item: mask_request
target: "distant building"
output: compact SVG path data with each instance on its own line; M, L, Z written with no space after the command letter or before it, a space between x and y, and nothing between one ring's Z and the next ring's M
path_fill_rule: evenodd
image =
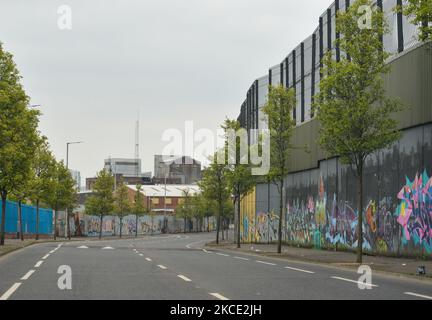
M71 175L75 182L76 185L80 190L81 186L81 176L80 171L70 169L69 172L70 170Z
M142 187L141 192L143 195L143 201L144 205L147 210L157 214L163 214L174 215L178 206L183 203L186 196L192 197L194 195L200 193L200 188L196 185L167 185L165 189L165 185L146 185ZM136 192L137 192L136 186L130 185L129 187L129 197L130 201L134 201Z
M141 159L117 158L110 158L104 160L104 169L111 173L115 178L115 186L123 182L128 185L134 185L138 184L145 185L152 184L151 172L141 172ZM96 181L96 177L92 177L90 178L86 178L86 190L93 190L93 185Z
M151 172L147 172L143 173L141 171L141 159L116 158L108 158L110 159L105 159L104 168L109 172L115 175L119 174L125 178L130 177L147 177L151 178Z
M155 155L154 158L154 178L165 178L169 173L169 164L173 161L179 158L181 158L181 156L169 155Z
M197 183L201 178L201 163L193 158L186 156L173 156L155 155L154 161L155 173L153 180L154 184L180 184L184 185L193 184Z

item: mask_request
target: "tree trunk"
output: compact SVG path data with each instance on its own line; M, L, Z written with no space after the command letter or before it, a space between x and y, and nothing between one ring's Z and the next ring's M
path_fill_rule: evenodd
M219 244L219 237L220 227L221 217L219 212L217 219L216 232L217 230L216 237L216 244Z
M67 236L68 240L71 240L70 227L69 211L70 210L66 209L67 229Z
M224 231L225 233L226 223L225 218L222 218L222 241L226 240L225 239L225 235Z
M138 234L138 214L136 214L136 227L135 234L135 238L137 238Z
M237 204L236 202L237 208L237 248L240 248L241 246L241 237L240 233L241 227L240 229L241 221L241 212L240 214L241 202L239 194L237 198Z
M2 191L1 193L2 205L2 209L1 226L0 245L3 246L5 242L5 226L6 208L6 203L7 193L6 191Z
M19 233L21 241L24 241L23 229L22 222L22 200L18 201L18 205L19 223L20 228L19 229Z
M207 220L207 230L208 234L210 231L210 225L209 224L210 220L208 219L210 218L208 215Z
M362 263L363 249L363 211L362 207L363 203L363 189L362 191L363 185L363 162L360 162L358 170L358 207L357 205L358 211L358 227L357 234L358 238L357 259L357 263Z
M57 211L55 208L54 221L54 240L58 239L57 238Z
M35 239L38 240L39 240L39 200L40 199L36 200L36 235ZM55 230L54 231L55 233Z
M102 230L103 220L103 216L101 213L100 218L100 222L99 235L99 239L103 238L102 237Z
M279 220L278 239L277 253L279 253L280 255L282 248L282 227L283 209L284 205L283 204L283 177L280 182L279 197L280 195L280 205Z
M121 239L122 237L122 230L123 222L122 224L123 220L123 218L121 215L120 220L120 234L119 235Z

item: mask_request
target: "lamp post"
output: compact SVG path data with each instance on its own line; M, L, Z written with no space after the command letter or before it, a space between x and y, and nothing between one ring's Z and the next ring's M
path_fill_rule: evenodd
M83 142L84 141L79 141L77 142L67 142L66 159L66 167L68 171L69 169L69 145L76 144L82 144ZM66 221L67 233L67 237L70 241L71 238L70 231L69 214L68 209L70 208L66 208ZM53 231L56 232L56 230ZM80 187L79 185L78 187Z

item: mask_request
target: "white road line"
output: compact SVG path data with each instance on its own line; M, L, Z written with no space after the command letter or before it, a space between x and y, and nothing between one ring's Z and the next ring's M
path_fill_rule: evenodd
M229 299L225 297L218 293L208 293L211 295L219 299L220 300L229 300Z
M42 261L38 261L35 265L34 267L37 268L41 266L44 261L40 260Z
M158 267L164 270L168 268L162 265L158 265Z
M314 272L302 269L290 267L285 267L285 269L286 269L302 272L312 274L316 273Z
M257 260L255 261L258 263L259 263L267 265L276 266L276 264L263 261Z
M378 287L378 285L363 283L365 282L357 281L353 280L339 277L332 276L331 278L338 280L340 280L353 283L359 284L369 287Z
M88 247L83 245L83 246L76 247L79 249L88 249Z
M144 254L140 254L138 255L142 257L143 255Z
M219 253L215 253L218 255L226 257L230 257L229 256L228 254Z
M153 260L149 258L144 258L148 261L151 262Z
M53 250L48 253L52 254L55 253L55 250Z
M415 293L411 292L406 292L403 294L413 296L426 299L431 300L432 300L432 296L428 296Z
M42 260L43 260L47 259L50 255L51 254L46 254L43 258L42 256Z
M187 278L188 277L181 275L179 275L177 276L187 282L191 282L191 279Z
M234 258L237 259L247 261L251 260L250 259L242 257L235 256Z
M12 287L5 292L0 298L0 300L8 300L11 295L20 287L21 283L15 283Z
M114 250L114 248L109 246L105 247L103 247L102 250Z
M31 275L35 272L35 270L31 270L27 272L20 280L25 280L29 279Z

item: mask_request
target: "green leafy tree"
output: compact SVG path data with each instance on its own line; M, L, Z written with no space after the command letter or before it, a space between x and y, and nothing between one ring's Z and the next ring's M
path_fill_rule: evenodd
M219 244L219 237L221 224L221 220L223 216L224 208L226 202L230 200L230 193L228 180L227 176L228 170L226 164L218 164L215 159L208 167L203 170L202 180L198 184L200 187L205 198L210 201L214 201L216 205L217 221L216 226L217 230L216 235L216 244Z
M121 182L119 187L118 186L114 194L115 213L119 217L120 221L120 233L119 235L122 239L123 219L124 217L130 213L131 209L131 205L128 194L128 188L125 183Z
M54 193L56 172L56 161L49 148L48 142L45 137L42 137L39 142L33 158L31 170L32 170L32 176L29 183L30 198L36 207L36 240L39 240L39 211L41 203L49 203L50 196Z
M228 164L228 184L233 196L233 201L236 206L237 215L236 234L236 239L237 247L240 248L240 207L242 199L251 191L252 191L256 183L255 179L251 172L251 168L248 161L247 133L243 137L244 142L242 139L241 130L242 130L239 122L235 120L226 119L224 124L222 127L225 132L225 138L228 142L234 139L233 135L235 135L235 152L233 153L227 150ZM241 146L243 142L246 146ZM229 150L229 142L227 146Z
M0 237L0 245L4 245L5 233L6 207L6 201L9 194L23 190L25 184L30 175L30 168L32 159L37 142L38 135L37 128L39 111L28 107L29 98L26 96L25 92L20 83L21 77L15 64L12 55L4 50L0 42L0 194L2 202L1 224Z
M410 22L415 25L419 28L419 32L418 37L420 41L425 41L432 40L432 1L428 0L407 0L407 4L401 7L397 8L399 10L410 19Z
M91 215L96 215L100 218L99 233L99 239L101 239L102 235L103 219L105 215L109 215L113 211L114 207L113 188L114 190L114 177L106 170L104 169L97 173L96 180L92 188L94 195L87 198L85 205L85 210L86 214Z
M62 160L61 162L56 163L55 172L52 184L52 192L48 199L48 203L54 211L54 239L58 238L57 237L57 231L58 211L67 209L72 208L76 200L76 191L75 182L70 172L66 167ZM69 222L69 214L65 216L67 225Z
M278 239L277 252L281 254L282 242L282 223L284 215L283 193L284 191L284 178L289 172L288 161L292 147L291 142L292 131L295 123L292 117L293 110L296 105L295 89L289 89L279 84L279 86L269 86L268 100L263 109L270 134L270 169L267 177L268 181L272 181L277 187L279 198L279 218Z
M333 156L340 156L343 163L354 166L358 182L357 188L358 194L358 228L357 232L358 242L358 263L362 263L363 231L363 170L365 159L376 150L389 146L401 136L397 129L398 122L391 117L392 113L401 110L401 104L396 100L385 96L382 75L389 72L390 68L384 63L389 54L383 51L383 46L380 40L388 30L382 12L374 7L372 14L372 29L360 29L357 22L361 17L359 11L359 6L364 5L372 6L369 0L356 0L346 13L339 14L337 20L337 31L344 36L337 43L342 51L348 55L349 59L342 56L340 62L336 62L329 52L323 60L325 77L321 80L319 93L315 99L316 103L317 118L320 124L319 142L324 149Z
M187 231L187 223L189 219L193 216L193 211L194 209L192 197L190 194L190 190L186 189L183 192L182 202L180 204L176 209L176 215L177 215L184 220L184 233L188 232Z
M132 208L132 210L136 218L135 238L136 237L138 236L138 222L139 216L143 215L147 212L146 208L144 204L144 197L142 193L142 187L139 183L136 187L136 192L134 198L134 202Z

